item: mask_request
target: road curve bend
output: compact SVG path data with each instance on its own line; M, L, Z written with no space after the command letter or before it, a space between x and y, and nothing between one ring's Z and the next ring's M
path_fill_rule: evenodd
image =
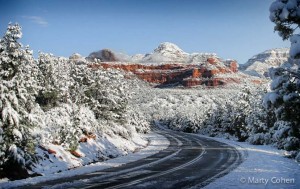
M113 189L123 188L132 189L142 189L149 188L153 189L172 188L190 188L195 186L200 188L208 184L214 180L228 173L239 165L243 160L241 153L235 148L229 145L207 138L196 135L168 130L156 130L157 133L165 136L171 142L167 149L163 150L158 153L143 159L123 165L119 167L111 168L90 174L81 175L67 178L40 183L36 185L29 185L21 188L43 188L47 187L60 188L74 188L97 189L102 189L106 188ZM72 184L75 180L76 182Z

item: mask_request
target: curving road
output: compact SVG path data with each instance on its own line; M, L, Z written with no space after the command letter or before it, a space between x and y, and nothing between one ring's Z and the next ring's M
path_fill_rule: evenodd
M25 187L21 188L37 188L50 187L57 184L59 188L89 188L102 189L107 188L111 189L124 188L133 189L154 188L189 188L193 187L200 188L213 181L213 180L226 174L238 166L243 160L240 152L233 147L223 143L210 139L195 135L168 130L157 130L156 132L165 136L171 142L168 148L147 158L118 167L114 168L110 168L99 172L51 181ZM76 180L75 184L62 184L72 182Z

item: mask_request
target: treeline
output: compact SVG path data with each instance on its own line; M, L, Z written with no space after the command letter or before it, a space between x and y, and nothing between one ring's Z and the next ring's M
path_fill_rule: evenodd
M81 136L93 134L100 136L104 133L114 134L130 140L133 134L137 132L147 132L149 128L148 124L129 106L128 101L130 98L129 86L125 79L123 74L118 71L114 70L93 69L86 64L78 64L69 59L45 53L39 53L38 59L34 59L33 53L28 46L24 48L18 41L22 36L21 27L17 24L14 25L10 24L4 36L0 41L0 177L7 177L12 179L28 177L28 170L32 170L42 157L37 154L36 147L51 143L63 146L67 150L77 150Z

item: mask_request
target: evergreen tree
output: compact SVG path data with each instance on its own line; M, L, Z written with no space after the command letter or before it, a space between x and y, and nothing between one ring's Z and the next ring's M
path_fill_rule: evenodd
M275 23L275 29L284 40L290 39L291 44L290 53L290 57L287 63L278 68L270 69L270 76L272 80L271 87L272 91L267 94L264 99L264 106L270 110L274 111L275 114L278 121L282 120L290 123L281 124L282 122L278 123L289 130L288 136L292 138L284 145L287 150L300 148L299 142L300 134L300 60L300 35L295 33L298 31L296 30L300 25L300 0L277 0L270 5L270 20Z
M290 38L300 24L300 14L299 9L300 1L298 0L276 0L276 1L272 3L269 10L270 10L270 20L275 23L274 31L278 31L279 35L285 40Z
M291 43L290 54L290 58L288 62L279 68L271 69L270 74L272 80L271 88L272 92L268 93L265 98L264 103L265 107L273 109L276 114L278 120L290 121L294 127L295 135L299 135L300 123L300 68L299 70L300 62L298 59L300 58L300 34L295 34L296 30L300 25L300 0L275 0L270 7L270 20L276 24L275 31L278 31L280 36L284 39L290 38Z
M72 85L70 93L72 101L80 104L84 104L91 107L91 109L95 114L96 119L103 120L107 120L114 121L120 123L126 123L127 102L129 97L128 86L124 80L124 76L116 71L105 71L101 69L94 70L81 65L77 65L72 68L71 75L74 81L74 85Z
M66 150L74 151L78 148L80 138L85 137L91 137L100 143L104 140L97 140L96 136L101 137L105 134L130 140L136 131L144 132L149 130L149 125L142 121L143 117L132 108L128 107L129 92L128 84L121 72L99 68L94 69L93 66L78 64L72 60L40 52L38 60L35 60L29 47L24 47L17 41L22 37L21 28L18 24L12 25L10 24L4 37L0 41L0 178L5 177L16 179L28 177L28 170L34 170L37 160L45 160L49 157L45 149L54 144L59 145ZM38 151L39 155L35 154L38 145ZM143 125L142 129L134 129L139 127ZM41 149L45 150L41 155Z
M55 57L54 55L40 52L38 60L39 74L39 81L40 89L36 101L39 105L43 107L44 110L47 110L58 105L59 103L63 103L67 102L69 92L69 88L71 84L70 71L70 66L65 58L59 57Z
M18 177L23 178L27 176L26 168L30 167L35 159L35 144L32 133L34 125L30 118L30 113L34 106L34 96L37 91L37 85L36 81L37 69L31 52L27 46L26 49L22 49L22 45L17 41L22 37L21 28L18 24L13 25L9 24L7 31L0 42L0 167L5 173L7 177L14 178Z

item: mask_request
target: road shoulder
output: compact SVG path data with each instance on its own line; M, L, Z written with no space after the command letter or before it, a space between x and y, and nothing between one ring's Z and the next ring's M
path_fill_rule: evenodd
M284 158L285 151L277 149L271 146L259 145L251 145L247 143L243 142L237 142L220 138L211 138L216 140L227 144L233 146L244 154L245 161L242 163L235 169L223 177L217 179L213 182L206 186L205 189L214 189L247 188L245 189L268 188L272 189L281 188L286 188L295 189L299 187L300 183L300 165L292 159Z

